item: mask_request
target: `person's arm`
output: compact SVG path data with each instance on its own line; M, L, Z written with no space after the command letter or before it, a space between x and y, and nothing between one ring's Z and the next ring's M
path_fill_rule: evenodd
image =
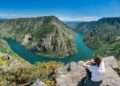
M85 63L83 65L84 68L89 69L89 66L95 62L92 60L90 61L88 61Z
M89 66L91 62L87 62L82 65L82 66L87 69L88 69Z

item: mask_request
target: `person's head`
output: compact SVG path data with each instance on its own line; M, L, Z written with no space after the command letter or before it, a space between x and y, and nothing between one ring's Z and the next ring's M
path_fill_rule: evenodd
M94 60L95 63L98 67L101 63L101 58L100 57L96 57Z

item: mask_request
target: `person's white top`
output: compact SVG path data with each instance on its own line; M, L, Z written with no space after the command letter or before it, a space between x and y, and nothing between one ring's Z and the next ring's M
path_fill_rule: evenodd
M91 73L91 80L95 82L103 80L104 72L105 74L105 66L103 60L100 65L101 66L93 65L87 65L88 67L88 69Z

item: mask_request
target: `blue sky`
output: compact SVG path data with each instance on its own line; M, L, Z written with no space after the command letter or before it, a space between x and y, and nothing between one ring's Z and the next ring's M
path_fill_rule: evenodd
M62 20L69 21L87 21L94 20L98 19L102 17L116 17L120 16L120 0L0 0L0 18L10 18L23 17L40 16L54 15L58 17Z

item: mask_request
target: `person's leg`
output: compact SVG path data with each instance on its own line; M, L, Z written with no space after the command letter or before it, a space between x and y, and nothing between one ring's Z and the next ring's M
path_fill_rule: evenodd
M84 85L86 78L85 76L81 81L80 80L77 86L84 86Z
M85 86L100 86L102 82L101 81L99 82L94 82L90 80L88 81L87 82Z
M84 80L83 85L84 86L93 86L91 85L90 85L91 77L91 73L87 68L86 71L87 74Z
M90 80L91 78L91 73L87 68L86 70L87 76Z
M85 81L90 80L91 80L91 73L87 68L86 70L86 74L87 72L86 79Z
M85 86L94 86L94 85L90 79L87 79L84 85Z
M100 86L102 83L102 81L98 82L97 83L96 81L95 86Z

